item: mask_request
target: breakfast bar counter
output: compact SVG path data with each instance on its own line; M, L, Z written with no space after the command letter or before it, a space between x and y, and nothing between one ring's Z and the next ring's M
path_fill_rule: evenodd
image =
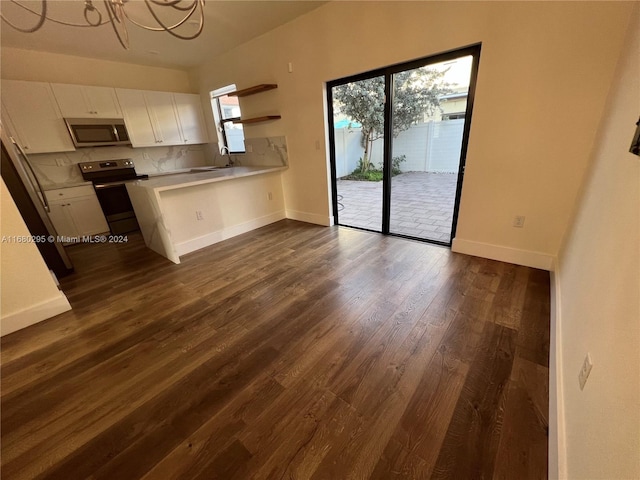
M285 215L281 178L281 172L288 167L237 166L210 170L203 168L150 177L149 179L127 183L127 188L146 246L175 263L180 263L180 256L226 239L283 219Z

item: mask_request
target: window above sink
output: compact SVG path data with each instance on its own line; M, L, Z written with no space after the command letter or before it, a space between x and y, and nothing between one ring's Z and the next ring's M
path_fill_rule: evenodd
M237 96L230 96L229 94L236 91L236 86L233 84L215 90L211 92L211 103L217 131L219 143L222 146L227 147L230 154L234 154L245 153L244 132L242 124L238 122L241 117L241 112L239 102Z

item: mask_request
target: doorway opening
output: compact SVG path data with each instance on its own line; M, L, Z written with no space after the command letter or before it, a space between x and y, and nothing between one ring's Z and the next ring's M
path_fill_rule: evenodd
M455 235L480 52L480 44L328 82L327 95L334 222L340 225L411 238L449 246Z

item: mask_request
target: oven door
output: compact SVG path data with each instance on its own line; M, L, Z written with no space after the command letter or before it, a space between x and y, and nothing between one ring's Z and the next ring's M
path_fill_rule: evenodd
M134 210L124 183L110 183L108 184L95 184L94 188L104 214L110 227L111 233L118 234L134 231L139 229Z

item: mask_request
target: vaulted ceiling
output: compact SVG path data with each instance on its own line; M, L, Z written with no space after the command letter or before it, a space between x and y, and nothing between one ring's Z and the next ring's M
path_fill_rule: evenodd
M1 37L2 46L36 50L147 65L181 68L195 67L216 56L313 10L327 2L321 1L234 1L206 0L204 11L204 29L201 36L193 40L181 40L165 32L150 32L129 23L130 48L126 51L119 43L110 24L95 28L64 26L48 20L36 33L21 33L2 22ZM17 3L39 12L43 6L41 0L1 0L0 7L3 15L13 23L23 28L33 27L39 18L21 7ZM85 23L83 16L85 2L81 0L49 0L47 4L47 15L53 18L75 23ZM130 0L125 3L128 14L138 22L153 23L144 0ZM103 18L107 17L103 0L93 0L93 5L103 13ZM195 30L193 16L183 27L187 30ZM165 18L167 23L176 21L175 16ZM160 16L168 7L157 7ZM182 0L182 4L188 4L192 0Z

